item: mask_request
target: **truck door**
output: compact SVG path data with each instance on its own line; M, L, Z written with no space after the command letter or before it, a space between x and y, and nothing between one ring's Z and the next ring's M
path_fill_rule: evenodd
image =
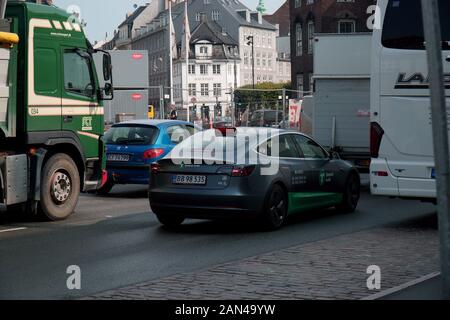
M98 105L97 96L96 79L94 75L93 60L86 50L82 49L66 47L61 47L63 88L62 89L62 130L72 132L79 136L84 150L86 153L86 157L98 157L98 138L104 133L100 130L103 126L103 117L102 108Z
M58 53L59 48L51 35L51 28L46 28L50 26L46 24L32 29L34 36L29 42L29 54L28 77L30 77L28 92L28 114L27 127L28 131L61 131L61 80L58 66L60 65L60 57Z

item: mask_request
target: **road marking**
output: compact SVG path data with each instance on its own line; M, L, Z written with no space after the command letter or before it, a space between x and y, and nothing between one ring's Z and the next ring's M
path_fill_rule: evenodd
M417 279L401 285L394 288L388 289L380 292L361 299L362 300L379 300L383 298L399 292L414 286L435 278L440 276L442 274L439 272L435 272Z
M17 228L2 230L0 230L0 233L3 233L12 232L25 230L28 229L23 227L21 228Z

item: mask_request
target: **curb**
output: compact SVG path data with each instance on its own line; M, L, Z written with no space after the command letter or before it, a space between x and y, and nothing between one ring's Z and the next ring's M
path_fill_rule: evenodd
M435 272L417 279L396 287L382 291L378 293L369 296L361 299L362 300L378 300L380 299L409 288L422 283L440 276L442 274L439 272Z

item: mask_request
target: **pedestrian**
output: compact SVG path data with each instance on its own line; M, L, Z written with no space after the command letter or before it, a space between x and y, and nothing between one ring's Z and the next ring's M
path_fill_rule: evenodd
M176 108L173 107L170 113L170 120L177 120L178 117Z

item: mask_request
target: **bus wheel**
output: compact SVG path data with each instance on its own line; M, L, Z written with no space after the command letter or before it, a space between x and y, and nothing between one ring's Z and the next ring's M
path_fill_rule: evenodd
M80 191L80 177L77 166L71 158L65 154L54 154L46 163L42 172L40 197L41 196L40 208L45 217L52 221L55 221L67 219L74 211L78 202Z

